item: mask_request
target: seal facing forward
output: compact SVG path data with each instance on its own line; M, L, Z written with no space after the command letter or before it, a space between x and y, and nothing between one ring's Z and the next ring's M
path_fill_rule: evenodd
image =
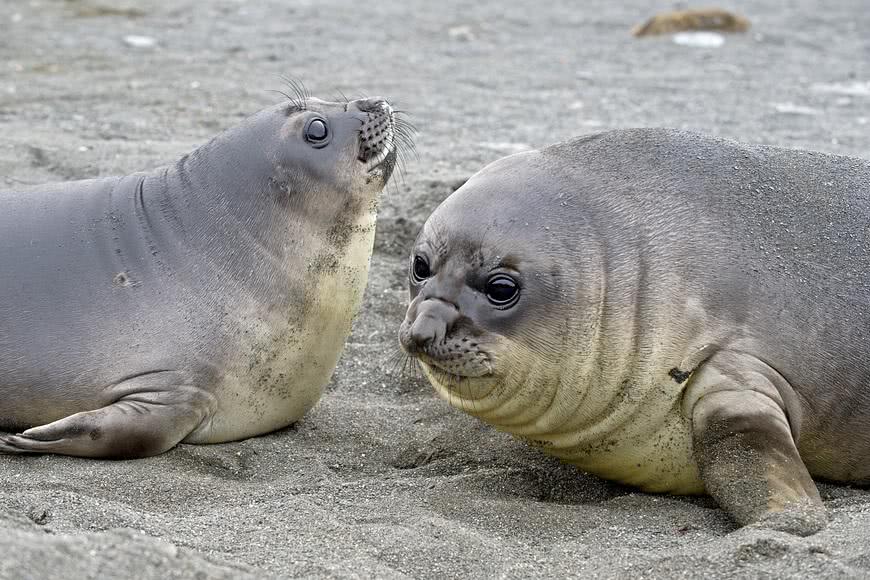
M504 158L484 168L451 196L428 218L410 254L410 304L398 335L403 349L418 359L437 392L451 404L592 473L654 492L709 493L740 524L757 523L802 535L825 527L824 508L812 478L870 484L870 163L858 159L730 142L671 130L641 129L607 132Z
M301 96L262 111L169 166L147 173L42 186L32 191L0 193L0 414L0 450L6 453L46 452L91 457L140 457L162 453L180 442L215 443L245 438L281 428L300 418L318 399L333 372L365 287L373 242L378 195L393 171L402 126L385 100L377 98L335 103Z

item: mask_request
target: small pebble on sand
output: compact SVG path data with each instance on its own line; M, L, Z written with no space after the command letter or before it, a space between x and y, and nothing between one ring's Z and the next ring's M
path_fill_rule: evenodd
M675 44L686 46L702 48L716 48L722 46L725 41L724 36L717 33L706 31L698 31L696 32L682 32L673 35L672 39Z
M155 38L147 36L133 35L128 35L123 38L124 43L129 46L135 48L150 48L156 46L157 42Z

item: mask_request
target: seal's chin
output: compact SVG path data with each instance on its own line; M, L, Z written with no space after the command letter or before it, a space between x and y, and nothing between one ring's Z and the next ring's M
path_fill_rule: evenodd
M490 374L471 376L456 374L434 365L420 360L422 370L438 394L453 405L463 409L475 407L472 401L480 401L490 396L499 382L494 375Z
M390 142L379 154L365 162L365 169L367 174L371 177L380 177L385 182L389 179L395 167L397 158L397 150L394 143Z
M449 372L431 364L420 361L427 373L427 375L437 378L437 382L448 388L459 384L465 381L473 380L477 377L469 377Z

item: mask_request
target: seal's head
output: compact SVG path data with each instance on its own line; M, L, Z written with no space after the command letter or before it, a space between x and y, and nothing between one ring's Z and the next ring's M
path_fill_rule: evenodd
M401 131L401 120L397 118L390 104L384 98L369 98L343 102L330 102L305 96L282 104L272 111L283 118L278 138L282 141L276 166L288 169L279 179L287 192L306 191L308 195L330 191L347 192L353 195L368 197L382 189L395 168L398 154L398 131Z
M224 203L233 211L255 216L242 221L262 221L261 217L271 215L276 204L298 217L317 215L322 223L332 222L338 214L346 216L372 211L378 194L384 188L403 152L399 146L411 147L411 127L382 97L333 102L312 98L300 88L297 95L259 112L190 155L184 162L190 169L214 183L202 205L207 206Z
M179 178L190 185L185 188L198 221L204 224L219 224L222 236L235 248L242 264L252 252L264 251L284 262L289 261L298 269L300 260L335 264L344 262L349 243L360 243L358 258L368 260L364 253L370 254L378 197L405 151L412 146L411 134L414 130L383 97L331 102L311 97L300 88L296 95L257 113L182 159L176 168ZM213 231L200 225L189 225L184 228L197 234L204 251L212 244ZM233 224L239 235L227 235L225 224ZM372 233L354 241L350 238L353 233ZM308 240L303 253L298 240ZM317 254L328 251L334 255L323 257Z
M409 264L410 305L399 331L399 341L404 351L420 361L424 371L440 395L456 406L498 425L509 401L538 401L547 398L547 391L556 388L565 365L562 355L567 325L584 324L579 320L566 320L566 312L577 312L576 300L594 289L588 286L578 291L582 271L589 268L571 258L559 222L566 219L559 195L536 195L535 176L543 167L539 152L531 152L510 156L483 169L442 203L428 219L414 245Z

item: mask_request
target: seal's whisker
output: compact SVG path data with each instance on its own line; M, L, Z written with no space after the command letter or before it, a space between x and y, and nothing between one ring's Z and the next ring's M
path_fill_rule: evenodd
M405 356L402 361L401 368L401 374L402 378L407 379L413 381L417 379L415 371L416 359L410 356Z
M404 167L400 164L398 158L393 164L394 168L388 184L384 189L386 198L388 198L392 195L400 195L399 183L405 184Z
M385 362L386 364L395 363L401 356L402 352L399 350L393 350L386 358Z
M403 147L397 148L403 154L408 150L416 156L417 153L414 147L414 143L408 139L405 135L396 135L396 140Z
M414 127L404 119L401 117L396 117L395 122L396 129L401 132L404 136L408 137L411 142L413 142L413 137L419 133L419 130Z
M411 358L410 360L411 368L414 380L418 382L423 381L425 377L423 371L422 366L418 358Z
M400 195L399 182L404 183L404 175L402 171L402 168L397 166L399 176L395 178L396 172L393 173L393 178L390 180L391 194L396 196Z
M404 161L406 158L406 152L410 152L413 156L415 160L419 162L420 159L415 147L412 143L407 143L404 149L400 150Z
M392 374L397 374L400 378L412 381L417 381L421 380L421 372L419 366L419 360L415 357L407 353L403 349L399 349L389 357L388 362L391 362L391 366L388 372Z
M306 100L310 98L310 93L305 85L300 81L302 80L297 80L298 85L301 90L302 95Z
M462 391L462 378L439 368L433 368L437 381L445 386L448 391L456 391L459 396L459 407L464 412L468 412L466 405L468 399ZM471 400L472 407L472 411L474 411L473 404L473 400Z
M416 358L410 355L405 361L405 365L402 370L403 374L411 383L417 385L420 381L420 375L423 373L420 369L420 361Z
M393 375L396 371L405 367L409 355L400 349L392 353L392 355L387 359L387 364L390 365L386 372ZM399 374L404 374L402 370Z
M297 79L293 79L284 75L280 75L282 79L291 90L296 97L291 99L291 100L295 106L301 110L305 110L307 107L307 101L310 97L310 94L307 89L301 81Z
M455 377L451 377L451 381L455 389L459 394L463 402L463 409L465 412L469 412L467 407L470 406L472 415L475 410L474 402L473 398L468 397L463 391L463 381L460 377L457 381Z
M418 133L419 131L415 125L406 119L404 117L402 113L396 113L394 110L394 118L396 126L401 128L406 131L410 133Z
M412 369L414 378L417 383L426 382L426 379L422 367L421 362L417 358L412 358L410 362Z
M399 179L403 185L405 184L406 170L406 162L402 150L397 150L396 162L395 166L399 173ZM398 196L398 188L396 193Z
M405 155L405 150L402 146L397 146L395 150L396 150L396 160L397 164L402 164L404 169Z
M388 104L394 109L400 108L402 106L402 99L392 99L392 98L387 100Z
M466 408L466 403L467 399L462 391L461 381L457 381L454 376L448 373L444 372L443 375L447 380L448 385L451 390L455 390L459 393L460 399L462 403L462 411L468 412Z
M476 413L475 399L471 390L471 385L470 380L462 376L454 375L456 379L456 388L464 400L468 401L471 407L472 413ZM463 392L463 386L467 387L466 392Z
M294 101L294 99L289 95L283 91L275 89L265 89L269 92L275 92L283 96L289 101Z
M403 377L413 379L411 380L417 379L415 375L414 370L413 358L410 356L404 359L401 371Z
M406 162L403 150L397 150L396 161L397 168L403 173L406 171ZM401 179L404 181L404 174Z
M398 167L400 167L403 172L407 173L407 169L408 159L407 155L408 147L396 147L396 157L395 162ZM419 161L419 157L417 156L416 152L412 150L412 152L414 155L415 161Z
M405 113L398 113L394 111L394 113L396 116L396 122L401 124L401 126L414 133L419 132L419 129L411 122L404 118Z
M393 139L390 145L391 149L396 153L391 163L394 170L392 174L395 178L391 179L396 195L399 195L399 183L406 184L407 166L407 151L412 151L417 159L419 158L414 147L413 140L408 131L399 120L394 120L393 127Z
M401 115L410 116L414 116L408 110L404 109L399 100L391 103L394 113Z
M411 150L415 149L414 138L414 131L406 127L400 122L396 121L394 125L395 137L398 140L406 147Z
M414 137L418 131L403 120L401 119L395 119L394 124L394 128L395 138L403 144L405 148L415 153L416 156L416 148L414 140Z

